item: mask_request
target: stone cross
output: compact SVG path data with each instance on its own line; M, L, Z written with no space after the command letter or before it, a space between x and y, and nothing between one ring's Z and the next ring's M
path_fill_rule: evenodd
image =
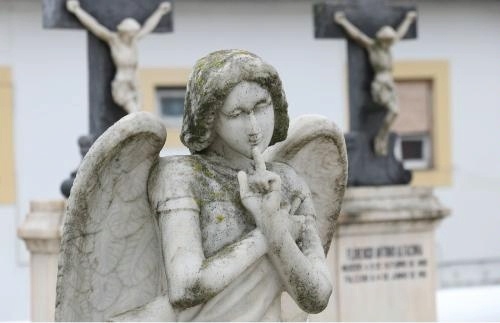
M115 75L115 67L112 61L108 45L87 30L88 51L89 95L89 135L79 139L81 154L85 153L89 145L109 127L126 114L124 110L114 102L111 92L111 82ZM104 26L111 30L115 30L117 25L125 18L132 17L141 24L154 12L163 0L80 0L81 6ZM66 0L43 0L43 28L63 28L80 29L84 28L74 15L66 10ZM154 32L167 32L172 31L172 11L163 17ZM61 188L64 195L68 196L72 181L68 178Z
M401 163L395 159L392 153L383 157L374 156L371 150L373 138L382 125L387 110L373 102L371 92L371 84L374 74L368 56L367 51L346 34L343 28L334 21L335 12L343 11L351 23L356 26L369 37L374 38L377 31L383 26L391 26L396 29L403 20L408 11L417 11L414 6L389 6L386 0L353 0L342 4L320 3L314 5L315 38L346 38L348 43L348 61L350 132L360 134L356 138L346 135L349 155L349 185L381 185L400 184L409 182L411 174L403 169ZM417 34L416 23L413 23L403 38L416 38ZM394 147L395 137L391 135L390 142L390 147ZM369 173L367 168L371 168Z
M333 19L335 11L344 11L349 20L361 30L370 37L375 38L375 34L382 26L389 25L396 28L404 18L407 11L416 10L414 6L388 6L386 0L351 0L348 5L335 5L324 3L319 3L314 6L315 24L315 38L345 38L348 43L348 59L350 131L368 130L372 132L376 132L375 128L381 123L383 116L376 113L365 114L364 109L373 110L378 105L371 99L370 86L374 74L370 64L366 50L357 44L352 38L347 36L344 30ZM413 23L403 39L415 39L417 35L416 23ZM383 108L377 110L383 112Z

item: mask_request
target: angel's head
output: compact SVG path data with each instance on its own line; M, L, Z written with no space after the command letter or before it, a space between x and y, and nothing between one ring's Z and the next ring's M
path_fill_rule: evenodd
M181 140L189 148L192 153L203 151L222 139L228 147L248 157L251 157L251 150L255 145L262 151L269 145L284 140L287 134L289 121L287 109L287 103L280 79L275 69L254 54L241 50L224 50L211 53L197 61L190 78L187 89Z

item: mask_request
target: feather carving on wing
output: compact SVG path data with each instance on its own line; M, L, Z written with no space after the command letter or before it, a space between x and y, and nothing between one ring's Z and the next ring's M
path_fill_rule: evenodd
M326 254L327 254L333 235L336 221L338 217L347 182L347 155L344 137L339 128L325 117L313 115L304 115L292 121L286 139L268 148L265 152L266 161L275 161L287 164L294 168L299 177L303 179L310 189L316 213L317 228Z
M56 314L56 321L105 321L117 314L146 304L165 290L166 279L162 260L158 226L149 205L147 191L147 183L151 168L157 160L166 138L166 132L162 122L152 115L143 112L129 115L123 118L105 132L93 145L82 162L71 192L65 217L57 283Z

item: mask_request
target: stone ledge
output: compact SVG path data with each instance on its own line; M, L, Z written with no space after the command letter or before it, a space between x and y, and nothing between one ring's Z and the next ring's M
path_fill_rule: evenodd
M66 205L66 200L50 200L48 201L34 201L30 202L30 211L22 225L17 229L18 237L24 240L28 249L33 253L58 253L62 230L62 221Z
M339 218L339 225L360 223L379 222L410 221L437 221L450 214L450 210L442 206L438 200L433 194L433 188L401 186L348 188L345 195L341 214Z

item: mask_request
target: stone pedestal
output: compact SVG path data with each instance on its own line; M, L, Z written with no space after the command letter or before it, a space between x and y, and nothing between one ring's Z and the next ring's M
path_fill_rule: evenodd
M54 321L57 271L62 220L65 208L65 200L55 200L53 201L32 201L30 204L30 212L27 216L24 222L18 230L18 236L24 240L30 253L31 301L31 321Z
M327 309L322 313L310 316L310 321L436 321L436 285L435 228L442 218L450 212L440 204L430 188L414 188L407 186L380 187L349 188L346 193L342 212L329 256L329 260L334 286L334 294Z
M414 188L406 186L393 186L391 187L368 187L348 189L344 200L343 209L328 258L334 285L334 293L326 310L319 314L309 316L309 321L436 321L436 266L434 236L436 225L450 212L440 205L430 188ZM30 212L25 221L18 231L18 235L24 240L31 254L31 308L33 321L53 321L54 315L57 268L62 219L65 207L65 201L54 201L32 202ZM304 316L289 297L284 297L283 311L288 320L304 320Z

